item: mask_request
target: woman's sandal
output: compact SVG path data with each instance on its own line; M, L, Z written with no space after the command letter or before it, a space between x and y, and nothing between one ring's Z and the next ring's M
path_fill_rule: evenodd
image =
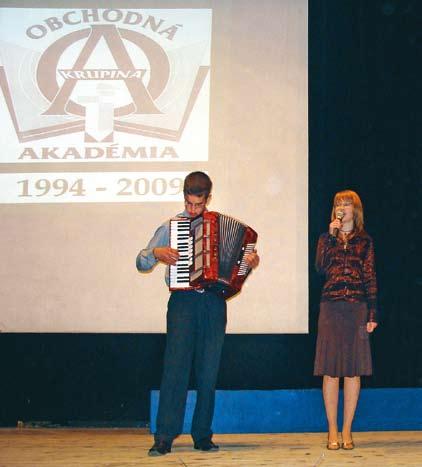
M327 444L327 449L330 450L338 450L340 449L340 445L339 441L336 441L332 442L328 441Z
M355 446L353 440L349 441L351 442L343 442L341 447L343 448L341 449L348 450L353 450Z

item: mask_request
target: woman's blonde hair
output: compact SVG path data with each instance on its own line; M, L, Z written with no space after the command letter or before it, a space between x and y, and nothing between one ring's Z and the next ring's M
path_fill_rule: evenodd
M360 232L364 230L363 206L360 198L358 194L352 190L346 189L335 194L333 202L333 206L331 214L331 221L335 220L336 216L336 207L343 202L346 201L352 202L353 205L354 229L356 232Z

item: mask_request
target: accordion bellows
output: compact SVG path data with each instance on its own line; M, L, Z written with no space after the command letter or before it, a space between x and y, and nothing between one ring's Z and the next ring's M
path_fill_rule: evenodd
M245 256L254 251L258 235L253 229L233 218L216 212L206 211L200 216L193 218L174 218L170 220L170 246L179 251L179 259L175 266L170 266L170 291L202 288L213 291L227 298L239 293L250 269L245 260Z

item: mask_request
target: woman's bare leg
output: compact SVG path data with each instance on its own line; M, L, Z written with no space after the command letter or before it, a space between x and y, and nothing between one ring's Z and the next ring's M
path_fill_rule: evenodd
M360 376L354 377L344 377L344 408L343 425L342 432L343 442L350 443L352 440L352 424L358 400L360 391Z
M326 413L328 424L328 439L329 443L338 442L338 433L337 418L338 406L339 384L339 377L331 377L324 374L323 381L323 394Z

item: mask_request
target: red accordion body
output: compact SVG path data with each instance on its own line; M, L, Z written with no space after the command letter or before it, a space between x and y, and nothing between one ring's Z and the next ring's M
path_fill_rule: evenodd
M257 239L257 233L251 228L231 217L215 212L205 211L202 215L195 218L175 218L170 221L170 246L179 250L179 260L175 266L170 266L170 290L185 290L202 288L216 292L227 298L231 297L239 292L250 270L245 260L245 256L253 252Z

